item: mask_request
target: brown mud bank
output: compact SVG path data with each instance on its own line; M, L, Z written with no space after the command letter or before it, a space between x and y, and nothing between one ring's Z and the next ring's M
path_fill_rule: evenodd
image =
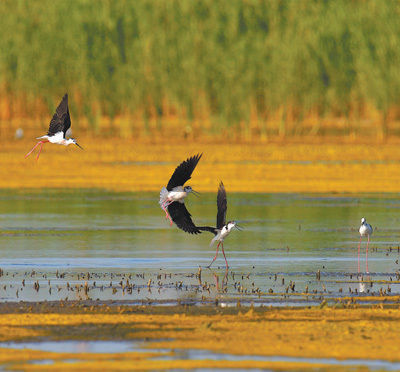
M0 363L8 370L93 370L100 367L109 370L140 370L182 368L266 368L278 370L298 370L312 367L333 370L345 368L346 360L360 360L360 366L367 361L383 361L397 365L400 361L398 346L400 342L400 307L385 308L381 305L374 307L357 307L353 305L345 307L271 308L228 308L191 306L163 307L139 306L127 306L110 302L98 304L94 302L78 303L55 302L51 303L16 303L0 305ZM136 345L131 351L94 353L83 350L78 353L47 351L33 348L20 350L15 346L22 342L35 342L39 344L44 341L58 343L66 340L83 342L88 341L112 341L117 344L128 341ZM180 357L182 352L203 352L204 357ZM330 365L331 360L345 365ZM45 364L36 362L45 359Z

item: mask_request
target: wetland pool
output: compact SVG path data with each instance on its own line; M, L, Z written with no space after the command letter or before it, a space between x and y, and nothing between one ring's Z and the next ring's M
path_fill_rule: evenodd
M167 222L158 204L158 193L118 193L94 190L0 191L0 236L1 252L0 301L103 300L113 300L136 304L217 303L221 306L234 306L238 303L277 306L313 304L351 297L368 304L370 295L385 294L397 302L400 294L399 202L397 194L260 194L228 193L228 220L235 219L244 227L244 231L233 231L225 241L225 250L230 267L227 272L221 251L211 270L206 268L215 254L215 248L208 247L213 235L206 232L196 236L187 234ZM197 225L215 225L216 195L209 193L197 198L190 195L187 200L187 207ZM370 245L369 258L369 274L365 272L365 239L361 249L361 274L357 272L358 229L361 217L366 217L375 229Z

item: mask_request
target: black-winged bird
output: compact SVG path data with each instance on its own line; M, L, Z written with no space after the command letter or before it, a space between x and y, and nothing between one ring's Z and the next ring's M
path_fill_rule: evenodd
M201 228L199 225L198 229L204 231L209 231L215 235L210 244L211 248L215 242L218 241L216 252L215 256L212 261L208 266L209 267L213 264L217 257L220 244L222 249L223 254L226 264L227 269L229 267L224 251L224 247L223 244L224 240L235 226L239 231L240 229L236 221L229 221L227 224L226 222L227 202L226 191L224 186L221 180L218 190L217 199L217 216L216 227L202 226Z
M38 161L44 143L50 142L51 143L67 146L71 144L75 144L82 149L82 147L78 144L74 138L65 139L66 131L71 127L71 123L68 105L68 94L65 94L57 108L55 113L52 118L50 123L48 132L46 135L36 138L40 140L33 148L33 149L26 154L25 157L26 158L31 154L38 145L41 145L37 157Z
M184 203L184 200L189 193L198 194L191 186L183 186L191 177L192 174L202 155L203 154L198 154L191 157L184 161L176 168L167 185L167 187L163 187L160 192L160 197L159 204L166 214L166 218L170 220L172 226L173 221L180 229L191 234L197 234L201 232L192 221L191 216Z

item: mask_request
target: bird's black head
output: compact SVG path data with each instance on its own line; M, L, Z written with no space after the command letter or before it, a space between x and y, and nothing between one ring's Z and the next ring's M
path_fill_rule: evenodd
M184 189L185 192L189 194L190 193L192 193L197 196L200 194L197 191L193 190L194 189L190 186L185 186Z

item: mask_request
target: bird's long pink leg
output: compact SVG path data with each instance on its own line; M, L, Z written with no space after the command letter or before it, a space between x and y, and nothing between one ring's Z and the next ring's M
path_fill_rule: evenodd
M162 208L166 214L165 218L170 220L170 226L174 225L173 224L173 222L168 212L167 208L170 203L167 199L162 205Z
M167 212L167 216L170 222L170 226L174 225L173 224L173 222L169 214Z
M165 217L166 219L170 219L168 212L166 208L163 209L165 213Z
M370 239L370 235L368 233L368 238L366 252L366 272L369 273L368 264L368 251Z
M360 236L360 239L358 247L358 273L360 273L360 248L361 244L362 236Z
M168 212L168 210L166 206L164 210L166 214L166 218L169 219L170 223L170 226L174 225L173 224L173 222Z
M41 142L41 145L37 156L36 160L38 160L43 147L44 142Z
M40 144L44 142L40 141L25 155L25 159L26 158L34 151L34 149Z
M220 241L217 245L216 253L215 256L210 264L207 266L208 268L211 267L211 266L216 259L219 251L219 247L221 243Z
M229 266L224 252L223 242L221 245L223 254L226 264L226 267L228 270Z
M167 208L163 203L162 208L165 213L165 217L167 220L168 216Z

